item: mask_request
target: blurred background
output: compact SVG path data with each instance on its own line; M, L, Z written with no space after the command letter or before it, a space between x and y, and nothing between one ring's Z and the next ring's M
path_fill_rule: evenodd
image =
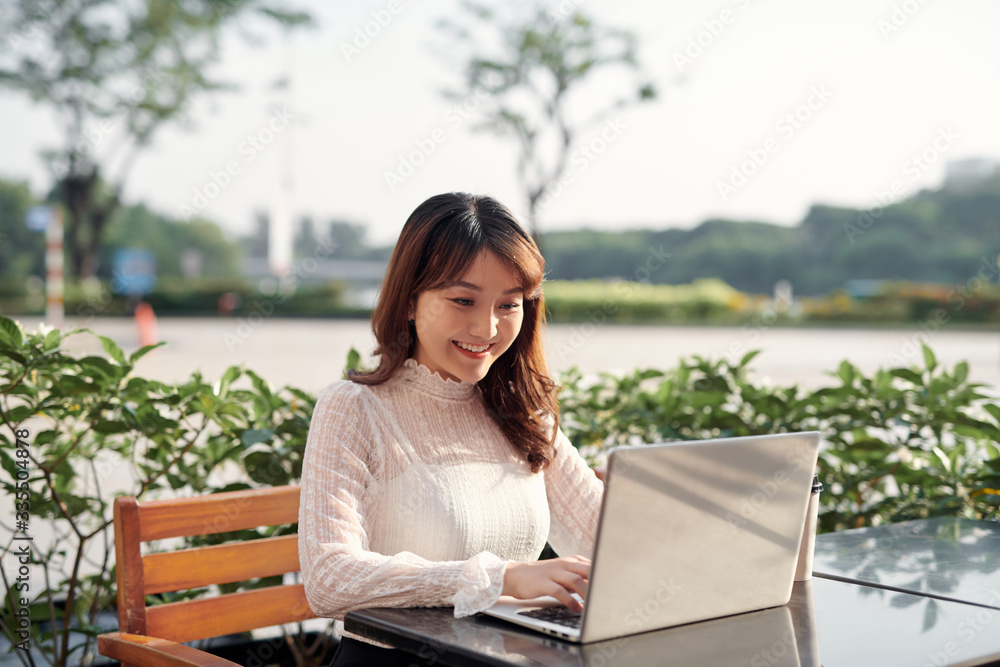
M505 202L534 233L548 262L549 358L555 371L577 366L589 373L669 366L690 353L739 360L748 350L763 349L753 365L766 379L817 386L845 357L865 369L919 362L923 341L947 364L968 359L971 379L1000 387L1000 178L999 5L991 1L850 0L820 7L784 0L732 0L714 3L576 0L479 5L459 2L192 1L0 0L0 311L25 323L91 327L129 350L156 339L170 343L139 362L144 375L175 381L198 369L213 377L231 364L246 363L273 382L317 391L339 376L351 346L369 355L373 341L366 321L395 238L410 211L430 195L456 190L490 194Z

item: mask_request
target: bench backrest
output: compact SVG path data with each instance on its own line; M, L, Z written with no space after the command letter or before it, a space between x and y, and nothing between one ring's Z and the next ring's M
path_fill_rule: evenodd
M299 564L296 534L167 552L141 555L140 544L154 540L204 535L298 522L299 486L283 487L219 493L190 498L138 502L134 497L120 497L115 500L114 515L119 631L172 640L180 643L314 618L301 584L287 584L203 598L146 606L146 595L197 588L297 572Z

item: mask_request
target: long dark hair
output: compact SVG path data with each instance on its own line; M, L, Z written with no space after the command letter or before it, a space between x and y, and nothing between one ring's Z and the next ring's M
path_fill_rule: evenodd
M381 384L390 378L414 352L415 331L408 319L409 306L422 291L442 288L460 279L482 252L489 251L517 277L524 294L522 328L509 350L499 357L478 385L489 413L536 473L550 463L559 419L556 385L549 376L541 338L546 308L540 287L544 274L544 260L534 242L507 208L489 196L451 193L431 197L416 208L405 223L391 257L372 318L372 326L377 342L375 353L380 359L376 369L369 372L350 371L349 380L364 384Z

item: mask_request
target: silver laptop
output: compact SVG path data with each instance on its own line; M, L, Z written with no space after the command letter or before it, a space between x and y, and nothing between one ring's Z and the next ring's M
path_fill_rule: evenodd
M522 600L504 596L484 613L571 641L587 643L783 605L789 601L820 442L818 431L614 448L610 454L587 597L582 614L574 615L552 597Z

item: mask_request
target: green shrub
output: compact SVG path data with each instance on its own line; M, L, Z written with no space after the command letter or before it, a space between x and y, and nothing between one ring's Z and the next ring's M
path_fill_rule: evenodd
M604 373L596 381L586 382L577 369L564 374L561 398L564 428L569 438L595 458L610 446L651 442L814 430L821 431L825 442L819 461L819 473L825 489L821 496L820 526L823 532L919 518L947 515L979 519L997 519L1000 495L1000 407L968 380L968 364L959 362L950 372L938 365L930 348L923 346L925 367L880 369L869 377L845 360L834 374L835 385L810 392L797 386L772 387L750 381L748 364L758 352L749 353L737 363L694 356L670 371L640 370L619 377Z
M72 357L62 350L63 340L86 330L62 331L41 328L30 334L6 316L0 321L0 486L21 504L14 528L24 537L47 531L55 540L10 540L4 547L0 567L5 593L0 611L0 625L13 645L22 645L15 615L22 597L29 601L30 635L25 641L53 665L84 664L93 660L96 614L114 602L112 495L131 495L146 499L160 494L185 495L284 483L298 479L314 397L291 387L275 393L265 380L243 367L229 367L217 381L209 384L198 372L185 382L173 385L134 376L135 361L158 346L146 346L128 356L110 339L99 336L107 356ZM29 588L17 587L18 560L7 558L23 544L31 544ZM15 651L24 663L31 660L26 651ZM240 379L249 387L235 388Z

